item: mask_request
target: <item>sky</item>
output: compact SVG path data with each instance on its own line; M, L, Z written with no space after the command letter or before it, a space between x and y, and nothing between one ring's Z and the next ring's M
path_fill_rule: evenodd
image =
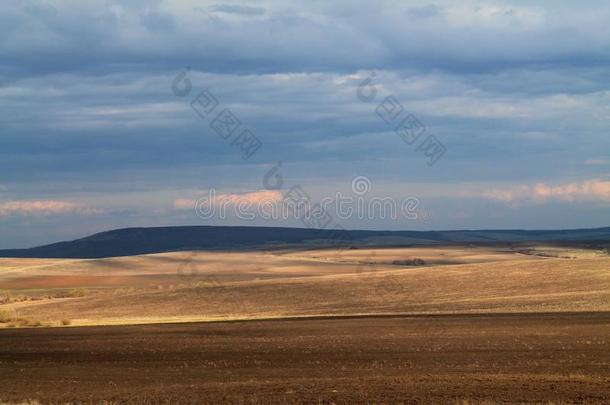
M0 9L0 248L29 247L122 227L178 225L340 226L347 228L407 230L476 229L548 229L610 226L610 3L606 1L291 1L87 0L6 0ZM335 199L326 207L332 225L310 225L298 217L235 216L237 204L279 203L296 190L305 190L312 202ZM338 210L337 197L370 204L372 199L411 204L408 215L346 215ZM220 206L218 198L227 203L229 215L203 216L200 205Z

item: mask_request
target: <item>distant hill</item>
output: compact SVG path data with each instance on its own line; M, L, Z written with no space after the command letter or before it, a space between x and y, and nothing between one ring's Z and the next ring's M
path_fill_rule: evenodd
M39 258L97 258L192 250L238 250L267 248L290 245L309 245L314 246L340 244L353 246L362 245L419 245L480 243L513 243L526 242L587 243L606 246L610 245L610 227L594 229L564 230L474 230L452 231L372 231L356 230L340 231L294 228L226 226L180 226L173 227L127 228L98 233L84 238L26 249L0 250L0 257Z

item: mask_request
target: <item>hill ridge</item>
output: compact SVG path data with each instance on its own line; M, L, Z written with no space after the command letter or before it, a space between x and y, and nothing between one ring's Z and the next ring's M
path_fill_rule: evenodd
M344 230L340 231L309 228L192 225L190 226L138 227L121 228L97 233L82 238L24 249L12 249L0 250L0 257L29 258L98 258L193 250L246 250L295 245L307 245L316 246L334 244L364 245L373 246L396 245L419 245L475 243L566 242L590 243L610 245L610 227L587 229L543 230L512 230L508 229L425 231Z

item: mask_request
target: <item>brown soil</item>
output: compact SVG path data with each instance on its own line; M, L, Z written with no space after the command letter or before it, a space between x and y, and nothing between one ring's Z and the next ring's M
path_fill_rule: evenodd
M99 403L104 400L114 403L230 403L245 404L278 403L376 403L491 403L610 403L610 312L609 313L450 315L410 317L377 317L128 326L0 330L0 402L34 400L43 403Z

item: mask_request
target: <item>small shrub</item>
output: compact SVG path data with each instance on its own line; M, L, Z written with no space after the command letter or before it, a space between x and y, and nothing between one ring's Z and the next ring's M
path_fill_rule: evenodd
M415 259L401 260L396 260L392 262L393 265L408 266L421 266L425 265L425 261L423 259L419 258L413 258Z
M42 326L42 322L40 321L36 321L25 318L19 318L15 320L19 323L20 326L25 327L38 327Z
M136 291L135 288L131 287L126 287L122 288L118 288L113 291L113 294L117 295L121 295L133 293Z
M4 304L12 302L11 301L12 296L10 291L8 290L4 291L0 291L0 304Z
M12 317L11 321L10 322L7 326L12 327L21 327L34 326L34 322L25 318L17 317Z
M12 291L7 289L2 292L2 296L3 296L8 300L10 301L12 298Z
M5 310L0 310L0 323L6 323L10 322L13 318L9 311Z
M70 296L70 292L68 291L57 291L59 292L55 292L51 297L52 298L69 298Z
M88 292L89 291L83 288L76 288L69 291L69 297L73 298L77 298L86 296Z

